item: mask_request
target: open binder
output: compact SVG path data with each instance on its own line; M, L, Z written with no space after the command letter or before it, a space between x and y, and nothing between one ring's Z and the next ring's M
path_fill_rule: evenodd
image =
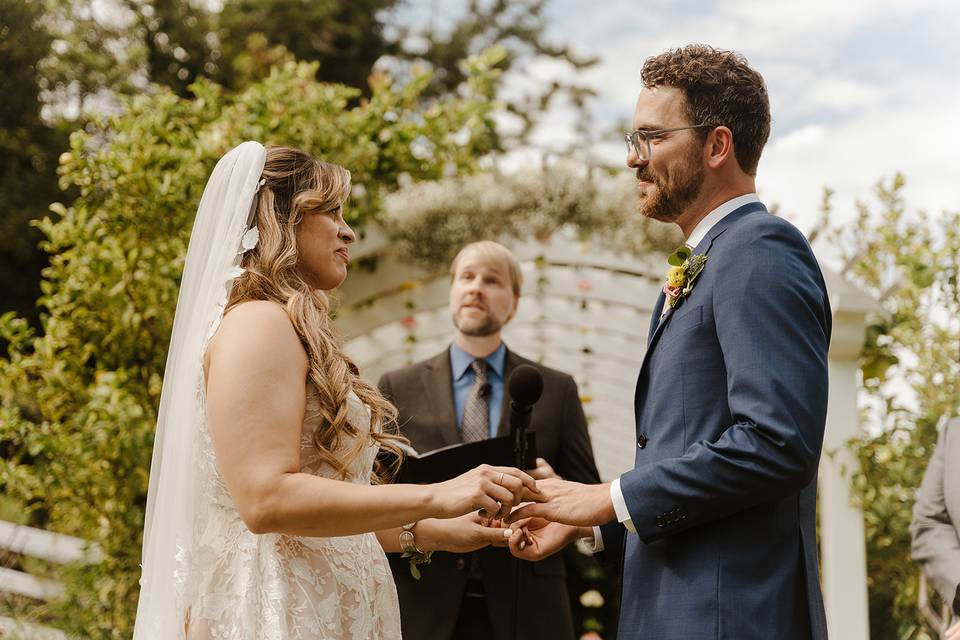
M402 483L432 483L446 481L482 464L488 464L494 466L515 466L513 438L509 435L467 443L458 443L421 454L409 446L400 445L406 455L402 466L396 481ZM535 431L526 431L527 442L524 469L535 469L537 455Z

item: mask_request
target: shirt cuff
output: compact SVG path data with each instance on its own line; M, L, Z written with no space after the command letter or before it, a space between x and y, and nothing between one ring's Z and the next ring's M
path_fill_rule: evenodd
M628 531L632 533L636 533L636 529L631 518L620 487L620 479L618 478L611 483L610 490L611 497L618 521L625 526Z

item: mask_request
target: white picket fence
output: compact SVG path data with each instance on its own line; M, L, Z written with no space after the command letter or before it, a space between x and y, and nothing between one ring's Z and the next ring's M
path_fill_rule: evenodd
M42 559L59 564L78 562L98 562L102 554L97 546L78 538L0 520L0 553L22 555ZM16 594L39 600L49 600L59 595L63 590L59 583L10 568L0 567L0 594ZM25 640L66 640L67 636L61 631L0 616L0 638L21 638Z

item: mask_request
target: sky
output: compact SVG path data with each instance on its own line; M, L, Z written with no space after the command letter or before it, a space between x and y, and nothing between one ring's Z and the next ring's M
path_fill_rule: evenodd
M956 150L960 142L960 4L951 0L806 0L802 2L774 2L767 0L672 1L662 0L554 0L549 4L550 36L581 54L598 57L601 62L580 78L599 93L589 106L599 126L609 127L629 120L640 85L639 72L645 57L695 41L738 51L764 76L771 99L772 131L756 176L760 196L806 232L815 224L824 186L834 189L834 216L851 219L858 199L870 203L874 184L901 171L907 178L906 206L934 213L960 209L960 183ZM548 114L533 139L546 146L574 138L575 113L561 104ZM410 0L405 20L421 20L427 15L440 22L454 13L456 1ZM524 67L528 75L543 82L570 75L568 66L545 60L532 60ZM599 158L620 164L625 156L622 140L616 137L591 149ZM534 161L538 152L527 150L513 154L505 166L519 167ZM518 78L516 89L529 78Z

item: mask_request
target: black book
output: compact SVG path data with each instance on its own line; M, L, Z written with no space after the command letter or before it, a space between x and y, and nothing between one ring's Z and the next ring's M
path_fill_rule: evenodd
M458 443L422 454L407 446L402 447L406 455L396 482L403 483L432 483L446 481L483 464L495 466L515 466L513 443L511 436L503 436L469 443ZM536 468L537 453L535 431L526 431L527 445L524 469Z

